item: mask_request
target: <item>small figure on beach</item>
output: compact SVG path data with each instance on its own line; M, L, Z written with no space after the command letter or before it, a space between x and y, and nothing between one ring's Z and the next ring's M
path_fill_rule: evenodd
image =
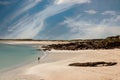
M38 64L40 61L40 57L38 57Z

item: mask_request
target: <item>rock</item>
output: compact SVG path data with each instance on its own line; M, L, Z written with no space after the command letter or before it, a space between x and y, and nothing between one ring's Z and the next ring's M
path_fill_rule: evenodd
M67 44L54 44L46 46L43 46L43 48L45 48L49 50L53 49L60 50L79 50L94 49L107 49L120 48L120 37L118 36L116 37L109 37L105 39L100 39L86 40L82 40L81 42L81 39L79 43L78 39L75 43L75 41Z
M118 64L115 62L105 62L101 61L103 62L92 62L80 63L75 63L69 64L69 66L73 66L84 67L98 67L102 66L100 67L105 66L112 66Z

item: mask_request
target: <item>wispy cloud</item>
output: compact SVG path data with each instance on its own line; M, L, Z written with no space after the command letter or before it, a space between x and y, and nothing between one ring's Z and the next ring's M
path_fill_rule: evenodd
M84 11L87 13L90 14L96 14L98 12L96 11L91 9L91 10Z
M18 7L18 9L14 11L12 15L10 15L12 19L13 19L25 12L34 7L40 2L43 0L28 0L26 1L22 4L22 5Z
M55 2L57 1L53 2L53 4L48 5L45 9L33 15L25 17L26 18L21 18L21 19L11 26L9 27L12 28L12 29L9 35L8 34L4 37L7 38L33 38L44 28L45 24L45 20L49 18L50 17L65 11L71 8L75 3L68 4L64 4L60 3L62 4L58 4ZM33 4L30 5L29 3L29 7L27 4L27 7L25 7L24 6L25 10L24 9L17 14L19 14L27 10L28 9L33 7ZM90 0L85 0L84 3L85 3L85 1L87 2L86 3ZM82 1L81 5L83 3Z
M72 3L77 4L86 3L90 3L92 1L90 0L56 0L55 3L56 4L64 4L69 3L69 4L71 3L74 4Z
M11 12L13 13L8 14L6 18L4 18L3 23L2 21L1 26L6 26L6 24L10 24L10 22L11 22L18 17L28 11L32 8L36 6L36 5L42 1L43 0L24 0L26 1L22 2L22 4L17 6L15 10L13 11ZM10 30L9 29L9 31L10 31Z
M106 15L116 15L116 12L114 11L105 11L101 14Z
M12 3L8 1L0 1L0 5L8 5Z
M70 38L68 39L74 39L81 38L85 39L88 38L86 39L91 38L100 38L112 35L116 35L120 34L120 26L116 24L116 23L120 22L120 15L116 15L118 16L111 17L110 19L104 19L98 24L97 24L94 22L90 20L87 21L81 20L80 16L78 19L78 17L66 18L66 19L62 24L66 25L69 29L70 30L69 35L72 35L68 37Z

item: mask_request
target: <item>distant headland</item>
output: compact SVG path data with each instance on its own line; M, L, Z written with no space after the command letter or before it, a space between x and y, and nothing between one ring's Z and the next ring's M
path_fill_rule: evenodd
M83 39L85 40L81 39L67 40L43 40L27 39L0 39L0 43L16 44L41 44L43 49L48 50L54 49L57 50L79 50L94 49L109 49L120 48L120 35L116 35L118 36L111 36L104 39Z
M70 40L70 43L64 44L54 44L46 46L43 46L43 48L45 48L47 50L55 49L58 50L79 50L94 49L109 49L120 48L120 35L116 36L114 36L108 37L104 39L94 39L80 40Z

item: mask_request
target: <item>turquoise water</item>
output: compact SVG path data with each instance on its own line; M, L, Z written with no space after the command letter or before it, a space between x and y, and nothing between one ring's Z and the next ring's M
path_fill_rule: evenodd
M0 70L9 68L17 65L27 63L28 62L37 60L37 57L40 56L40 50L39 52L34 48L30 46L24 45L14 45L0 44Z

